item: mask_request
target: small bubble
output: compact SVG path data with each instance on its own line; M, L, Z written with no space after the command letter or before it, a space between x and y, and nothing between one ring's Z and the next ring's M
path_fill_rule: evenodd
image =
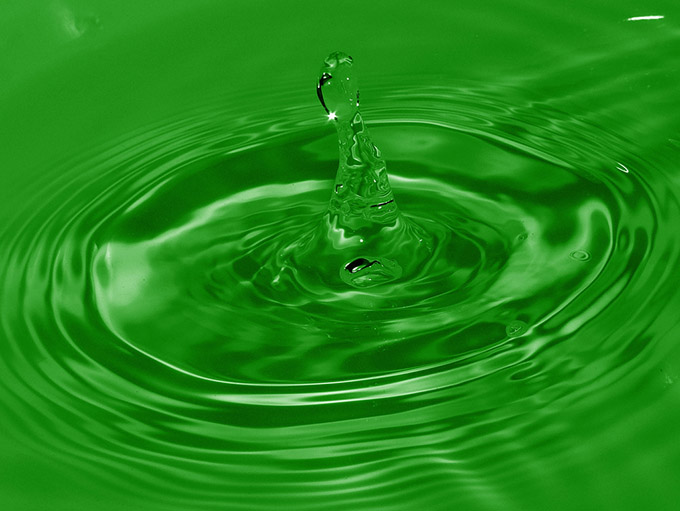
M511 322L506 326L506 334L510 337L516 337L520 336L527 331L528 325L524 322L519 320L515 320Z
M570 257L575 260L583 262L588 261L591 257L590 253L584 250L577 250L570 253Z

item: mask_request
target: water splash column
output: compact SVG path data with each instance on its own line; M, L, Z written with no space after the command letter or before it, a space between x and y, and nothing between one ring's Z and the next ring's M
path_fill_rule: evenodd
M340 52L334 52L326 58L322 67L317 89L318 96L330 119L335 125L338 134L339 154L339 165L328 210L333 227L355 231L365 228L395 224L399 219L400 214L395 201L386 170L386 165L378 149L372 141L359 109L359 91L351 56Z

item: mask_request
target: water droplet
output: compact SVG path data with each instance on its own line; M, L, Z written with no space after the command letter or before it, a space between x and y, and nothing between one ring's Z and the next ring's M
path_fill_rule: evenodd
M576 250L570 253L570 257L575 260L583 262L588 261L591 257L590 253L588 251L582 250Z
M528 325L524 322L519 320L515 320L511 322L506 326L506 334L510 337L516 337L520 336L527 331Z
M358 110L359 102L359 91L353 71L353 59L348 55L341 52L333 52L325 59L317 87L317 94L330 119L337 119L350 120Z

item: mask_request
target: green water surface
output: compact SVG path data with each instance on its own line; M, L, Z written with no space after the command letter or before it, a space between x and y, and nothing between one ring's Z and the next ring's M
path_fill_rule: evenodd
M5 0L0 9L0 509L15 510L435 511L462 510L676 510L680 501L680 241L680 8L675 1L528 2L524 0L397 2L336 2ZM334 78L322 82L323 107L317 95L320 67ZM361 114L354 102L360 76Z

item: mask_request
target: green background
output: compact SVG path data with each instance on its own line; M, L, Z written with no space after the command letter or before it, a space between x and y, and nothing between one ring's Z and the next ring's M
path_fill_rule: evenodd
M680 443L678 243L680 168L680 8L674 1L495 1L351 2L4 0L0 6L0 327L0 508L11 510L223 510L676 509L680 498ZM386 338L350 328L338 318L349 309L360 327L397 319L360 314L377 306L370 300L317 310L312 300L281 322L317 317L308 338L321 351L282 352L274 343L240 349L283 364L250 374L247 355L231 354L234 366L224 370L192 325L182 327L180 304L138 313L136 331L156 358L174 357L209 380L178 372L118 341L111 324L132 329L113 308L101 313L101 284L97 251L118 241L125 248L181 225L191 212L225 195L265 184L319 180L300 192L300 219L322 211L337 152L314 89L321 60L334 49L352 53L361 72L363 113L396 176L437 179L435 189L398 178L392 183L405 211L423 217L452 203L456 218L474 215L505 245L535 218L546 238L527 267L546 267L547 289L522 274L507 274L507 296L517 301L516 310L482 317L471 297L455 298L471 320L445 348L431 331L417 342L436 347L419 352L404 334L400 349L345 360L343 351L325 351L315 336L319 331L361 342ZM200 252L221 235L218 225L207 224L197 235L169 248L173 263L157 258L157 281L172 288L190 248ZM589 274L575 274L568 255L581 224L588 225ZM227 232L242 218L265 222L260 202L220 217ZM158 332L170 330L196 336L191 349L175 351ZM134 213L130 204L160 182L168 192ZM407 313L415 332L438 311L434 307ZM517 344L503 326L512 319L532 328ZM208 330L223 325L212 308L196 308ZM208 145L226 144L224 152L187 156ZM150 291L137 304L164 300ZM268 206L285 210L284 193ZM663 15L660 20L628 21L644 15ZM555 298L572 294L570 309ZM456 264L469 264L469 256L455 255ZM616 163L631 169L624 181ZM130 262L138 252L120 250Z

